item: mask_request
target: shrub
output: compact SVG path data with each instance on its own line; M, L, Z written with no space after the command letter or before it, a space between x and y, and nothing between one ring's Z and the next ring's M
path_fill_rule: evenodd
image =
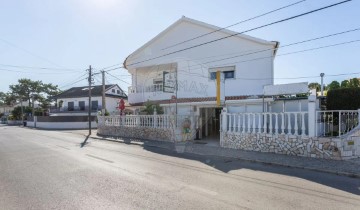
M328 110L356 110L360 108L360 88L343 88L339 89L336 89L328 91L327 96L327 104L326 106Z

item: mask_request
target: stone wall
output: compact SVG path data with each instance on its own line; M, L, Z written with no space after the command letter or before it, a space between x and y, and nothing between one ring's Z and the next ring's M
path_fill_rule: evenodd
M341 152L343 151L342 146L342 140L334 138L325 138L311 137L291 135L273 134L261 134L241 133L225 132L221 132L221 139L220 143L222 147L227 148L248 150L252 151L269 152L280 154L300 156L317 158L332 159L341 159L342 155Z
M98 126L97 134L101 136L122 137L126 138L145 139L149 140L168 141L173 141L174 136L174 132L169 128L163 128L141 127L135 127L113 126L102 126Z

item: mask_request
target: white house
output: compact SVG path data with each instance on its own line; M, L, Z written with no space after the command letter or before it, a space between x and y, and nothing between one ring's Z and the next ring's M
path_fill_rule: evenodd
M50 110L50 115L54 116L55 115L87 115L89 108L89 103L88 99L89 89L87 85L83 87L74 87L69 89L54 97L57 101L58 107ZM120 99L124 99L127 105L127 96L121 88L115 84L110 85L105 85L105 100L106 110L111 114L115 114L119 113L118 104ZM91 86L91 111L92 115L96 115L98 111L101 111L102 107L102 85L96 86Z
M133 106L142 106L144 102L149 100L159 104L164 107L166 113L176 113L180 115L200 115L203 122L205 136L211 135L211 131L217 132L219 125L219 115L222 107L227 107L229 112L263 112L263 86L274 84L274 60L279 42L273 41L267 41L225 29L185 17L183 17L138 49L126 58L124 65L132 76L132 85L129 89L128 96L129 104ZM216 71L220 71L221 81L220 86L221 106L217 106L216 101L217 92L216 77ZM173 88L177 82L178 90Z

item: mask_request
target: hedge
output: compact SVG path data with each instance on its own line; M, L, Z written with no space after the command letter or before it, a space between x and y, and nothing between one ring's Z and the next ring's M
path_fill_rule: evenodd
M326 104L327 110L356 110L360 108L360 88L339 88L341 89L337 89L329 90L327 93L327 102Z

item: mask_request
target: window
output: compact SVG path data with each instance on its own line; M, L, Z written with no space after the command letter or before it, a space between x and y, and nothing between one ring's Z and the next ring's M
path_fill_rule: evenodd
M224 74L224 78L227 79L235 78L235 72L233 71L225 71L223 72Z
M74 111L74 102L68 102L68 111Z
M82 111L86 110L85 109L85 101L79 101L79 109Z
M210 72L210 79L212 80L216 80L216 72Z
M154 85L159 84L163 84L163 79L161 78L155 78L157 79L153 79L153 83Z
M222 72L221 72L224 76L225 79L230 79L235 78L235 71L224 71ZM216 80L216 72L210 72L210 80Z
M117 94L120 94L120 90L117 90Z
M115 89L112 89L112 93L115 93Z
M98 110L98 101L92 101L91 104L91 110Z

